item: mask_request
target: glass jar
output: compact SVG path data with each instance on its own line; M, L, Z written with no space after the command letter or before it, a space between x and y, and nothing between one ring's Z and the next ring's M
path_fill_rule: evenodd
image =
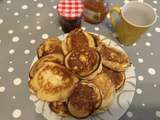
M72 20L69 20L62 16L59 16L59 22L62 28L62 30L66 33L67 33L76 28L81 28L81 17L78 17Z
M80 28L81 26L81 21L82 17L83 9L84 8L82 3L81 0L60 0L58 4L58 10L59 18L59 22L61 26L63 31L66 33L67 33L76 28Z
M108 4L103 2L105 1L103 0L85 0L83 1L84 7L84 14L83 12L84 19L85 21L93 24L97 24L101 22L105 19L105 17L109 10L108 8Z

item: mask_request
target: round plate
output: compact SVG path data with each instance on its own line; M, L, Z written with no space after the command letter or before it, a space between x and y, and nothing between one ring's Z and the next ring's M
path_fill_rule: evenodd
M126 77L126 81L124 85L123 89L116 93L115 97L114 97L112 105L109 108L109 109L102 113L98 113L93 115L88 118L84 119L85 120L117 120L126 112L130 105L134 96L136 85L135 69L133 65L127 69L125 73ZM76 118L70 117L63 118L50 110L50 109L47 102L42 101L38 99L35 95L31 94L30 96L30 100L34 102L35 106L35 110L36 112L41 114L48 120L77 120ZM114 47L122 51L123 52L125 52L118 44L111 40L106 38L106 37L101 35L95 34L99 36L101 40L107 44L112 47ZM57 37L61 40L64 40L67 34ZM33 61L32 65L31 66L36 62L38 58L36 56Z

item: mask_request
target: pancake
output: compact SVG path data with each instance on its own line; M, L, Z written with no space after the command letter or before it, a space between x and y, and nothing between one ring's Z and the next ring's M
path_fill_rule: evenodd
M92 48L80 48L82 49L77 49L73 50L66 55L65 58L65 64L66 68L72 72L72 73L76 74L79 78L84 79L90 79L94 78L97 74L101 72L102 68L101 59L100 55L96 49Z
M124 85L126 78L125 73L124 72L120 72L114 71L106 67L103 67L103 72L107 74L110 78L115 87L116 91L120 90Z
M87 81L90 83L92 83L96 85L99 89L101 93L102 99L102 103L100 107L100 109L105 107L109 107L111 104L114 96L115 90L114 85L113 85L111 80L107 74L103 72L99 73L94 79Z
M72 31L71 31L66 38L62 43L62 47L64 54L68 54L67 53L74 49L80 48L91 47L95 47L94 39L93 39L91 35L81 29L76 29Z
M99 90L94 84L90 83L80 82L75 88L72 94L71 95L68 100L67 107L68 107L68 111L69 111L71 115L77 118L85 118L87 117L96 110L100 107L102 100L101 95Z
M115 71L125 71L127 67L129 67L131 63L130 62L129 58L127 54L115 48L110 47L105 44L106 43L101 43L98 47L98 49L102 57L102 62L104 66L109 68Z
M61 45L61 41L59 39L55 38L50 38L46 40L42 43L40 45L37 51L38 58L40 58L49 54L62 54L63 56L63 53Z
M29 73L29 77L32 78L33 78L37 71L43 66L44 62L52 62L56 63L61 64L63 65L64 57L62 54L50 54L48 55L43 57L37 60L33 65Z
M57 114L63 117L67 117L69 115L67 107L67 102L65 101L57 101L55 102L50 102L49 105L50 109Z
M78 81L79 80L68 71L66 70L64 66L55 63L49 62L45 62L42 67L38 70L34 76L29 82L29 87L34 91L38 98L47 102L52 102L56 101L63 100L67 99L70 95L75 85Z

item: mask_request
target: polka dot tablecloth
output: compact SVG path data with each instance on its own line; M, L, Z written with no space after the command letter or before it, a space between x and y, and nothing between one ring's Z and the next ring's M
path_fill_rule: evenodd
M42 40L47 38L51 36L58 36L64 33L62 31L58 23L58 19L56 9L57 0L0 0L0 120L45 120L45 119L42 115L35 112L35 107L32 101L36 99L30 96L27 84L29 68L36 54L36 50ZM160 40L159 42L160 34L160 0L143 0L152 5L157 12L158 18L157 22L144 34L138 42L131 47L122 47L129 55L135 67L137 83L136 86L136 90L134 98L130 107L124 115L119 119L124 120L156 120L160 119L160 61ZM93 25L83 22L82 29L104 35L116 42L118 41L113 37L111 33L104 22L98 25ZM123 5L125 1L121 0L107 0L110 6L115 5Z

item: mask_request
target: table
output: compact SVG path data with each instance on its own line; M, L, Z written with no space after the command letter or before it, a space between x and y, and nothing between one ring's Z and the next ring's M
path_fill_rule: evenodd
M63 34L59 25L57 16L56 9L57 0L1 0L0 3L0 119L3 120L44 120L44 118L39 114L34 111L35 107L30 100L30 95L27 84L29 67L32 62L34 57L36 54L36 50L42 40L50 36L57 36ZM160 41L159 42L160 34L160 19L159 16L155 25L148 31L144 34L138 42L131 47L123 47L129 55L135 67L137 82L135 95L131 105L127 112L119 120L139 120L143 119L150 120L156 120L160 119L160 61L160 51L159 47ZM98 25L91 25L87 23L83 22L82 27L88 31L95 32L104 35L113 40L117 42L105 25L105 22ZM144 0L151 4L156 10L158 15L160 15L160 0ZM122 0L108 0L110 5L122 5L124 1Z

